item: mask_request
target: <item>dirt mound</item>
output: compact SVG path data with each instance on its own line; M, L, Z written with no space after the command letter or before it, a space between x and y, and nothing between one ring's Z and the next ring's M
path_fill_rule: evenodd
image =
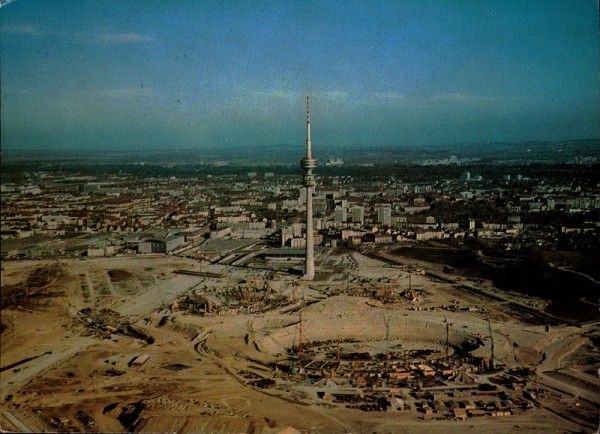
M25 285L30 288L41 288L46 286L56 279L64 275L65 273L61 267L57 265L52 265L36 268L30 273L28 277Z
M7 286L3 286L0 299L0 308L22 308L38 310L47 308L51 303L49 299L65 295L63 290L53 290L53 288L57 288L69 280L65 271L60 265L48 265L35 268L29 273L24 281L14 285Z
M543 358L543 354L536 350L532 348L528 347L517 347L515 350L515 357L518 362L523 364L530 365L537 365L542 362Z
M112 282L114 282L114 283L126 280L133 278L133 275L129 272L125 270L119 269L108 270L108 274L110 277Z

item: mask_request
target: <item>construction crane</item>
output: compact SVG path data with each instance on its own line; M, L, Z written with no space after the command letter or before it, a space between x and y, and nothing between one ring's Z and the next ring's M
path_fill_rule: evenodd
M386 341L386 355L389 355L389 328L390 316L386 317L385 313L382 312L382 315L383 319L386 329L385 339Z
M303 330L302 315L300 310L299 312L299 343L297 349L298 352L303 352Z
M447 318L444 319L444 320L446 324L446 354L445 358L447 362L449 358L449 328L452 324L449 322Z
M297 301L297 289L299 288L300 284L300 279L296 279L292 285L293 285L292 294L292 303L294 303L294 305Z
M488 319L488 325L491 343L491 349L490 366L493 366L494 362L495 355L494 352L494 341L492 331L491 323Z
M344 271L346 283L346 293L348 292L349 288L349 284L350 276L348 270L348 264L349 258L347 254L345 257L344 255Z
M390 298L391 289L390 291L389 286L389 285L385 283L378 285L375 287L380 289L376 293L382 298L384 302L388 302Z

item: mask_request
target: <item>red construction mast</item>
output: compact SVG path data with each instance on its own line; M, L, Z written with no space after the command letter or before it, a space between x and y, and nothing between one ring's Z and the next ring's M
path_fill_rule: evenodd
M299 352L303 352L303 336L302 319L302 315L300 310L299 313L299 342L297 350Z

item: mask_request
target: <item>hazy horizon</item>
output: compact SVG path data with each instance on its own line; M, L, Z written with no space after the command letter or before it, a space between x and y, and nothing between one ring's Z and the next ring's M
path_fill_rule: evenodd
M303 145L305 134L305 95L311 94L314 149L341 147L419 147L450 146L462 143L510 143L600 138L599 37L597 3L592 1L496 2L484 1L469 5L461 2L406 1L350 2L221 2L53 1L15 0L0 8L1 141L3 150L130 150L232 149L251 146Z

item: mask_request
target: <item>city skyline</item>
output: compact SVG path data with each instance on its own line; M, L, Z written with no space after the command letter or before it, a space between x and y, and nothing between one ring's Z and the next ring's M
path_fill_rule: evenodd
M315 102L317 125L314 139L321 149L331 146L423 146L468 142L509 142L597 138L600 134L600 95L598 83L598 8L596 2L477 3L476 7L459 2L305 2L226 3L48 2L17 0L0 8L2 143L4 149L168 149L299 144L304 140L301 106L307 93Z

